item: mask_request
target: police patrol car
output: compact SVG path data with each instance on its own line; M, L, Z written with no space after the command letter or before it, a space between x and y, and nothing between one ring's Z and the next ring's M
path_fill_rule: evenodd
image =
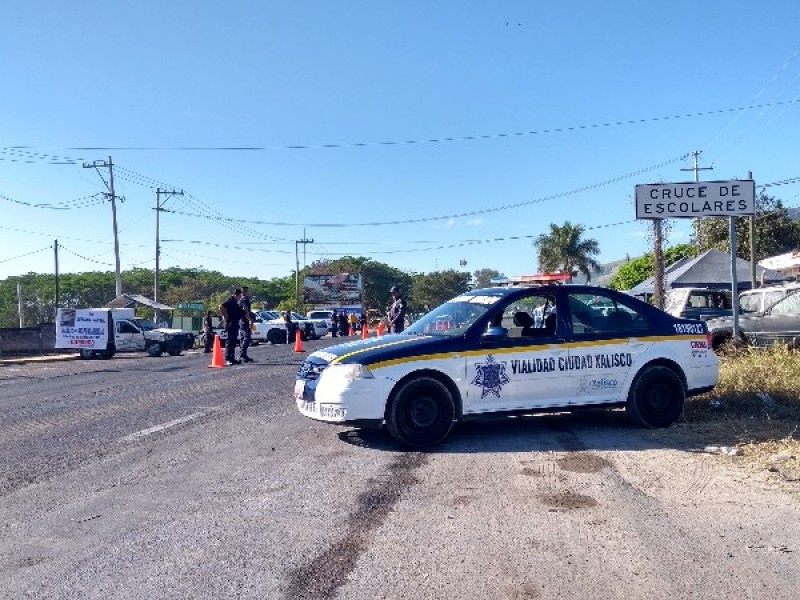
M391 435L402 444L419 447L433 446L445 439L455 422L486 413L528 413L580 408L624 406L637 423L649 427L668 427L682 415L685 398L712 390L718 380L719 365L703 322L676 318L631 296L605 288L574 285L548 285L537 287L510 286L469 291L434 309L402 333L337 345L311 353L298 371L293 394L301 414L318 421L380 427L385 424Z

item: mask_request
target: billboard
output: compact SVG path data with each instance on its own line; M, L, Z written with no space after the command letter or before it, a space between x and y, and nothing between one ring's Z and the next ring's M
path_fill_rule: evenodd
M57 312L56 335L55 348L98 349L105 350L107 346L110 309L63 309L59 308Z
M361 274L347 273L341 273L334 275L307 275L304 279L304 291L303 296L305 304L321 305L326 304L362 304L363 282Z

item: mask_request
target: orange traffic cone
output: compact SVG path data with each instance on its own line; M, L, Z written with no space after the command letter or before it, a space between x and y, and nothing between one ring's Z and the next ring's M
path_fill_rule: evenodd
M212 368L225 368L225 363L222 351L220 339L218 335L215 335L212 357L212 363L207 367Z
M369 327L365 324L362 329L362 339L368 339L369 335L368 328Z
M297 352L304 352L302 341L302 337L300 331L298 330L295 335L296 335L295 340L295 346L294 351Z
M382 319L378 324L377 329L377 335L379 336L383 336L384 332L384 323Z

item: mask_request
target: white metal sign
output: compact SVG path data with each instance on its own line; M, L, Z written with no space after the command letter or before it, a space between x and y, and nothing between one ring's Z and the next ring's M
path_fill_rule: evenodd
M717 181L653 184L643 184L635 186L636 202L636 219L694 218L718 216L737 216L755 214L755 185L753 180L732 180L730 181Z

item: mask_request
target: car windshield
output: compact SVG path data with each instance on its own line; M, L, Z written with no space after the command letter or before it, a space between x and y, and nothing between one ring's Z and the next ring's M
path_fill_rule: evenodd
M148 319L137 319L137 323L143 331L149 331L155 329L156 327L154 322Z
M470 297L461 297L453 301L443 304L420 318L404 332L413 335L438 335L455 337L462 335L481 317L487 313L490 305L467 301L459 301Z

